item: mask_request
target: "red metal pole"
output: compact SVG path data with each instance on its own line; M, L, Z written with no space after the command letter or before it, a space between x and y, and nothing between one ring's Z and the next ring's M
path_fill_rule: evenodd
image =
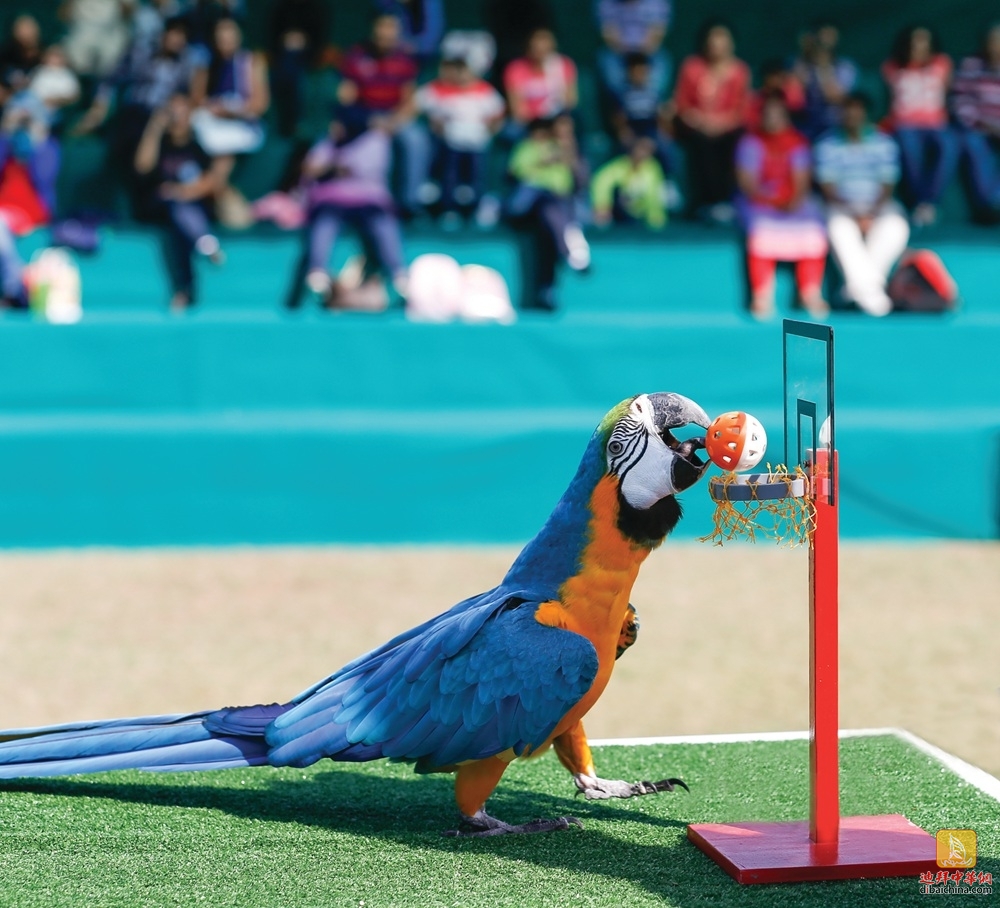
M838 842L840 822L839 794L838 735L838 523L837 454L832 452L832 470L828 451L819 450L813 465L813 493L816 509L816 524L810 546L810 659L810 836L814 843L832 846Z

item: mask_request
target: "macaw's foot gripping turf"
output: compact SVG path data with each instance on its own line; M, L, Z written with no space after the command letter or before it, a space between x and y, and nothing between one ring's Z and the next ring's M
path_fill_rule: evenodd
M451 838L440 835L452 820L451 782L447 776L415 776L408 767L380 762L355 766L322 762L306 770L247 769L194 774L159 775L132 771L75 778L13 781L0 785L0 906L22 908L223 905L227 908L349 906L371 908L435 908L439 906L630 906L735 906L739 908L848 908L927 905L917 878L740 887L686 839L688 823L799 820L808 814L808 741L596 747L595 762L602 775L627 779L659 779L666 770L685 779L691 791L602 802L575 798L573 783L553 754L512 764L488 808L516 824L540 816L577 815L585 828L547 835ZM902 813L933 835L940 828L973 829L978 833L978 871L1000 875L1000 803L894 735L841 740L843 814Z

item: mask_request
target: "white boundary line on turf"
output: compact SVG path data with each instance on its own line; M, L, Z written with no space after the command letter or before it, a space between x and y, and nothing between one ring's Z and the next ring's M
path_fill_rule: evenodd
M964 781L1000 802L1000 779L904 729L889 727L884 728L842 729L839 733L840 738L874 737L891 735L904 741L939 762ZM715 744L789 741L810 739L810 732L806 730L753 733L734 733L670 736L598 739L590 741L591 746L635 746L661 744Z
M912 733L904 729L892 729L893 734L938 761L969 784L975 787L1000 802L1000 780L989 773L943 750Z

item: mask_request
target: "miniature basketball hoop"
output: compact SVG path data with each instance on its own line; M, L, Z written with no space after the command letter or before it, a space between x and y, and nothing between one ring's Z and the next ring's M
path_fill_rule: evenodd
M833 331L829 327L785 319L783 337L785 465L761 473L742 475L730 472L710 481L710 492L716 503L715 531L704 539L719 543L740 536L753 541L757 534L780 541L809 542L810 676L810 804L808 821L776 823L758 822L702 823L688 826L688 838L740 883L786 882L912 875L935 868L936 844L932 836L899 814L841 817L839 800L838 683L838 568L839 550L837 470L833 386Z
M790 471L783 466L769 467L768 472L744 474L731 472L709 479L709 492L716 506L713 532L700 539L720 545L738 537L755 543L758 536L795 547L809 541L815 528L815 509L809 476L803 466Z

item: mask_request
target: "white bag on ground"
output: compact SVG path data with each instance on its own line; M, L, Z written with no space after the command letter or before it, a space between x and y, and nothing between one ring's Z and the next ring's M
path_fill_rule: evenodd
M510 299L509 289L503 277L497 270L480 265L470 264L462 267L462 297L460 309L460 317L467 321L495 321L507 324L515 321L516 315Z
M459 319L474 322L494 321L511 324L516 318L506 282L500 273L493 269L473 264L462 266L452 257L442 253L429 253L417 257L409 267L406 298L406 313L409 318L416 321L443 322Z
M451 321L460 315L463 281L461 268L456 260L450 256L438 253L428 253L417 257L410 265L407 284L406 309L407 318L417 321L440 322Z
M29 290L30 307L35 314L52 323L67 324L78 322L82 317L80 271L68 250L60 247L50 247L36 251L25 269L25 282Z

